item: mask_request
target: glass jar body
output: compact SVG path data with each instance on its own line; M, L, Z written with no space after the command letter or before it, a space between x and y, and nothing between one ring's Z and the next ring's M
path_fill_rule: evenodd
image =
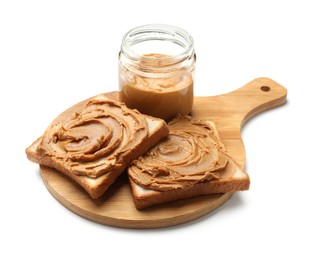
M173 26L165 25L147 25L135 28L128 32L123 38L121 49L119 56L119 80L120 100L126 104L129 108L137 109L142 113L161 118L167 121L179 114L184 115L191 113L193 102L194 77L196 58L192 38L188 33L181 29Z

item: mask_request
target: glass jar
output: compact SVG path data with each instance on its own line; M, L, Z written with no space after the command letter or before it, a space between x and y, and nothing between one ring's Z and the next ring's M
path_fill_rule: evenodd
M129 108L137 109L142 113L161 118L168 121L178 114L182 115L186 115L190 113L193 105L193 97L194 75L196 60L193 39L185 30L174 26L159 24L150 24L134 28L124 35L119 56L119 79L120 101L124 102Z

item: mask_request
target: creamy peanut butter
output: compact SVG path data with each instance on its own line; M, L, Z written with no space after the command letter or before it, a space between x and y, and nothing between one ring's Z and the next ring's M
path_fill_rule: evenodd
M192 119L189 117L175 119L168 124L170 131L168 136L145 154L134 161L129 169L129 175L136 183L143 187L150 189L163 191L190 187L198 183L219 178L219 174L227 167L228 159L224 152L223 145L216 135L213 126L208 122Z
M148 135L147 123L142 115L136 111L128 109L124 104L115 102L106 98L102 95L88 101L83 110L60 122L54 123L47 129L43 137L38 151L44 155L49 156L61 161L68 170L74 174L87 176L92 178L96 178L108 172L123 166L122 163L123 155L128 153L143 141Z
M187 68L183 67L178 68L165 75L163 69L164 66L162 58L170 58L170 56L161 54L145 54L146 59L141 59L140 64L142 68L148 67L148 74L142 75L128 70L120 65L119 70L120 98L129 108L134 108L138 110L142 113L161 118L168 121L178 114L182 115L186 115L191 112L193 101L193 72ZM157 58L155 60L147 58L151 57ZM162 72L157 71L160 67ZM150 75L152 72L152 78Z

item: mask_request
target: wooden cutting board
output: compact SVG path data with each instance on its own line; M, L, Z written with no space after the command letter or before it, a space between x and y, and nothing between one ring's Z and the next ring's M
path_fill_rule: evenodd
M136 210L132 199L128 182L126 175L122 175L101 198L92 200L83 189L68 178L53 169L44 166L40 166L40 172L45 185L51 194L64 206L78 215L95 222L111 226L127 228L153 228L166 227L184 223L198 218L205 215L219 207L231 197L233 193L220 194L205 196L173 202L153 207L143 210ZM243 167L245 166L245 151L241 136L241 128L247 120L258 113L285 103L287 92L285 88L272 80L267 78L259 78L250 82L244 86L232 92L223 95L202 97L195 97L192 116L199 118L210 118L215 120L219 132L229 154ZM60 120L83 107L86 101L82 101L66 110L53 121ZM118 92L105 93L106 95L114 99L118 98Z

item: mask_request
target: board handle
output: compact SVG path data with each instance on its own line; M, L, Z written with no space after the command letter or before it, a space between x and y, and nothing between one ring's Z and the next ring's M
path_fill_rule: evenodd
M227 95L229 99L235 99L229 102L234 102L239 105L237 105L237 113L241 115L242 120L240 123L242 127L249 119L257 114L267 110L281 105L286 102L287 92L286 88L269 78L261 77L253 80L242 87L232 92Z

